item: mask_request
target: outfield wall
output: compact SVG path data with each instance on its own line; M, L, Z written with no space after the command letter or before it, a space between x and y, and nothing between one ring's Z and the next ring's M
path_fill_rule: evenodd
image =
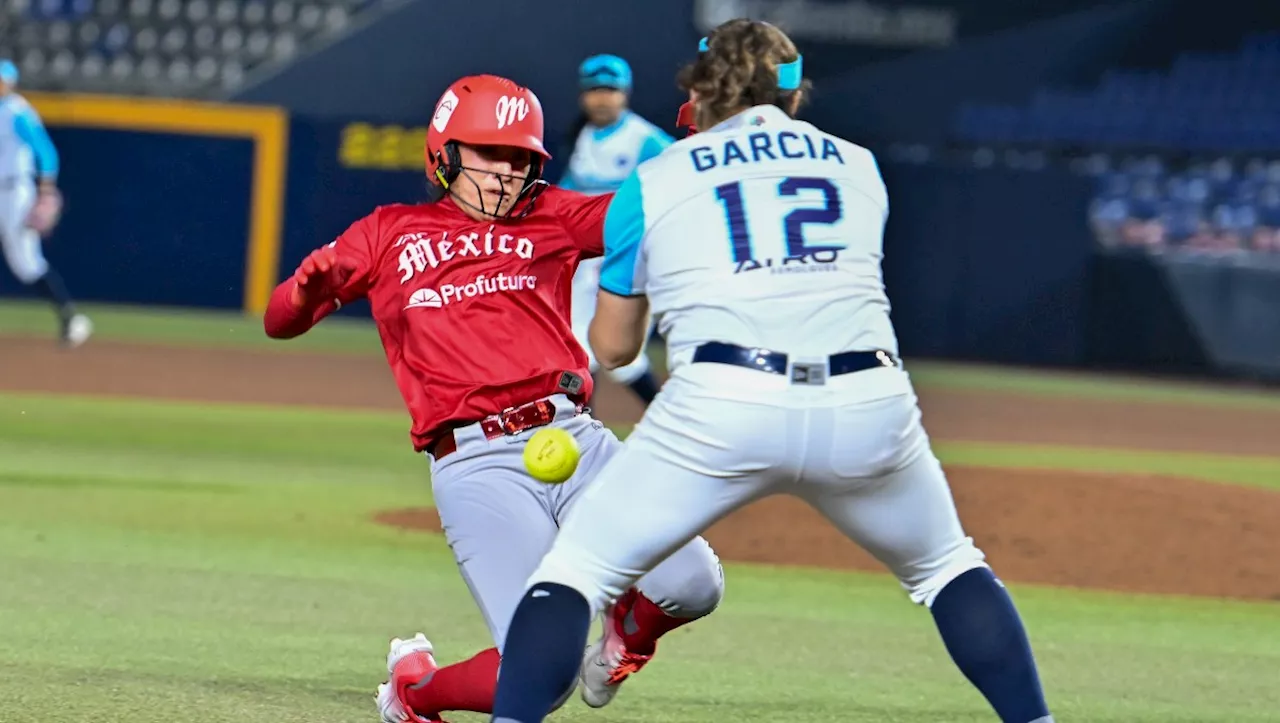
M81 298L123 302L263 310L276 279L284 224L289 128L288 113L279 108L107 96L33 93L27 96L41 114L62 157L59 183L67 200L61 223L45 246L49 256ZM18 291L11 278L0 279L0 293Z

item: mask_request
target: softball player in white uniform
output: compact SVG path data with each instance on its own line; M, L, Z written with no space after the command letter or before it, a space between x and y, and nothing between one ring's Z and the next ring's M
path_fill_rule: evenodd
M661 153L672 141L671 136L626 108L627 98L632 86L632 72L625 60L615 55L595 55L584 60L579 69L583 126L577 135L567 170L558 185L589 194L614 193L639 164ZM602 259L588 259L580 264L573 280L572 325L576 337L587 351L592 373L598 373L599 364L591 353L587 338L587 331L595 310ZM659 391L643 346L635 359L607 373L614 381L627 386L647 405Z
M61 206L56 186L59 163L58 155L39 117L27 101L14 91L18 78L18 70L10 60L0 60L0 243L6 263L17 279L24 285L37 286L53 303L60 319L60 336L66 346L78 346L86 341L92 332L92 326L88 318L76 312L70 296L60 276L45 259L39 231L32 227L32 211L41 195L49 196L48 202Z
M1051 722L1026 634L1011 599L962 528L943 470L931 450L909 377L900 364L881 274L882 231L888 212L885 188L871 152L793 118L802 93L801 58L785 34L767 23L736 19L717 28L684 78L696 104L700 133L681 140L628 178L613 200L606 223L601 293L590 339L603 366L615 365L634 349L650 306L668 343L671 377L619 453L601 472L541 563L509 629L493 720L504 723L540 721L580 668L583 685L594 687L602 643L593 644L580 662L572 645L585 644L590 614L599 613L652 566L730 512L770 494L799 496L891 570L913 602L929 607L952 659L1006 723Z

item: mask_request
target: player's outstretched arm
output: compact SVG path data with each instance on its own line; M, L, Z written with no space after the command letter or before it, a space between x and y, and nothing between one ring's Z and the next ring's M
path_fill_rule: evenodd
M335 241L314 251L305 258L292 276L277 287L270 298L264 320L265 333L271 338L289 339L303 334L325 317L345 304L366 296L373 282L373 266L374 250L379 234L380 208L350 225Z
M327 315L339 308L338 294L358 267L353 259L340 257L333 247L325 247L311 253L298 268L293 276L277 286L270 299L264 319L264 328L268 337L280 339L294 338L306 332Z
M595 258L603 254L603 230L606 213L614 194L587 195L574 191L566 192L558 187L551 202L555 204L555 212L563 227L575 244L582 251L582 258Z

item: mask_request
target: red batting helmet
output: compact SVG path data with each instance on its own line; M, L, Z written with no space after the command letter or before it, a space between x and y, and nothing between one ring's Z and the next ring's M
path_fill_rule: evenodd
M462 168L457 144L517 147L532 153L532 163L521 194L531 201L546 183L540 179L543 163L551 158L543 144L544 118L540 101L532 91L508 79L493 75L478 75L461 78L450 85L438 101L427 131L425 153L426 171L430 182L445 190L458 176ZM524 214L532 207L525 203Z

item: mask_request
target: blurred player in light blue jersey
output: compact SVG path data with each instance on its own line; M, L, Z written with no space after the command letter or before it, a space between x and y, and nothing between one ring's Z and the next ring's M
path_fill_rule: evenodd
M597 194L615 191L640 163L661 153L673 140L669 135L627 108L628 95L632 86L632 72L626 60L614 55L597 55L586 59L579 67L580 101L583 115L567 171L559 182L560 186L588 194ZM592 374L600 368L587 343L587 331L595 309L602 258L595 258L581 262L573 282L572 322L575 335L588 353ZM647 405L657 393L658 385L651 371L644 349L632 363L608 372L613 380L626 385Z
M25 99L14 91L18 80L18 69L10 60L0 60L0 246L8 266L21 284L38 286L56 307L60 321L60 337L65 345L73 347L85 343L93 331L89 318L75 312L72 300L59 274L51 268L44 256L41 237L51 231L60 213L61 198L56 185L59 163L58 155L38 115Z

